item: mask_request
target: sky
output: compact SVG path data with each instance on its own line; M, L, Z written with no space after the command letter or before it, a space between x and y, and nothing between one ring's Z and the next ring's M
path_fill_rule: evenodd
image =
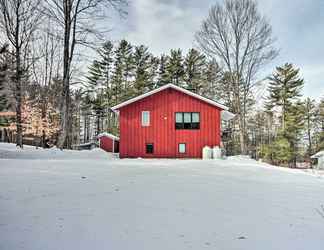
M291 63L300 68L300 72L305 81L304 95L317 99L324 96L324 0L257 0L258 6L261 13L267 18L273 29L273 35L277 39L275 45L280 51L279 56L262 70L261 75L265 77L271 74L276 66L279 66L287 62ZM111 19L112 31L110 35L112 40L126 39L133 44L143 44L149 47L152 52L156 55L163 53L167 53L173 48L180 48L186 53L189 48L196 47L194 40L194 34L198 31L203 20L207 17L210 6L223 0L129 0L128 15L124 18L116 16Z

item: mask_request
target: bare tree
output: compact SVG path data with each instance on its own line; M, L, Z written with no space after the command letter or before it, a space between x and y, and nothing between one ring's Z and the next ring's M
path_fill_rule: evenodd
M14 51L15 63L15 77L14 75L15 89L14 94L16 106L16 116L17 136L16 140L17 146L23 147L22 134L22 97L23 99L22 82L23 76L25 71L28 66L26 61L29 47L33 37L33 35L41 19L41 12L39 11L40 5L40 0L0 0L0 27L6 36L6 39Z
M279 52L273 48L274 40L272 37L272 30L266 19L259 14L256 2L252 0L225 0L223 5L218 3L211 8L207 19L203 21L202 26L200 31L196 33L196 40L200 48L209 56L216 59L221 65L231 78L228 87L231 91L233 96L233 110L237 115L240 132L240 143L241 153L246 154L246 121L247 105L251 95L251 91L257 82L255 78L261 67L273 59Z
M47 7L46 6L48 16L54 20L62 31L63 37L63 90L62 97L60 135L57 142L57 146L62 149L64 147L71 148L71 137L70 133L72 124L71 117L71 107L70 86L72 63L73 58L75 54L76 45L82 45L91 46L91 38L99 39L100 33L97 20L104 18L106 15L107 9L114 8L121 11L121 4L126 3L126 0L45 0Z
M34 101L41 111L41 118L43 122L46 118L50 107L54 107L53 97L54 99L59 93L53 96L52 86L53 80L60 77L59 73L61 64L61 56L60 49L61 41L50 19L44 17L44 20L40 26L37 33L38 40L33 42L31 50L33 60L31 69L32 73L31 78L34 88L30 90L35 93L34 97ZM42 133L41 144L45 148L46 135L45 129Z

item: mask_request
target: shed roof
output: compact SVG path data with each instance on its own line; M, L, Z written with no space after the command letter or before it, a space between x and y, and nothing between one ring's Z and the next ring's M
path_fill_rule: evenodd
M320 151L310 157L313 159L323 157L324 157L324 150L322 151Z
M98 138L103 137L103 136L108 137L115 140L119 141L119 137L116 136L112 134L105 132L103 133L102 133L97 136Z

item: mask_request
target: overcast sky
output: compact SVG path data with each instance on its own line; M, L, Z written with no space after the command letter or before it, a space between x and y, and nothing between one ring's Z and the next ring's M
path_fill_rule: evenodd
M273 70L275 66L290 62L301 68L301 73L305 80L304 94L317 99L324 96L324 0L258 0L259 9L268 19L273 28L273 33L277 40L276 45L280 50L280 55L269 65L264 70L264 76L269 75ZM152 52L156 55L163 53L168 53L171 48L181 48L185 54L188 48L194 47L194 34L199 28L203 19L208 15L208 11L211 6L219 0L129 0L128 15L125 19L113 18L113 32L111 33L112 39L117 40L124 38L135 44L143 44L149 47Z

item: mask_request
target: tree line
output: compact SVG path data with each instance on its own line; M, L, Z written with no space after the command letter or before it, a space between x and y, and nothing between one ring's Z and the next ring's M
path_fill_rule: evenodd
M118 125L117 118L114 113L110 110L111 107L130 98L144 93L169 83L188 89L194 92L211 98L215 98L218 82L221 77L221 70L217 63L213 60L208 60L207 57L195 49L191 49L184 55L181 49L172 49L169 54L163 54L159 56L154 56L145 45L139 45L135 46L126 40L122 40L115 45L110 41L105 42L97 52L97 57L89 67L84 84L83 90L85 97L82 101L82 113L91 116L95 115L97 119L96 124L97 125L96 132L99 133L107 129L109 132L118 133ZM85 117L84 123L88 125L87 117Z

